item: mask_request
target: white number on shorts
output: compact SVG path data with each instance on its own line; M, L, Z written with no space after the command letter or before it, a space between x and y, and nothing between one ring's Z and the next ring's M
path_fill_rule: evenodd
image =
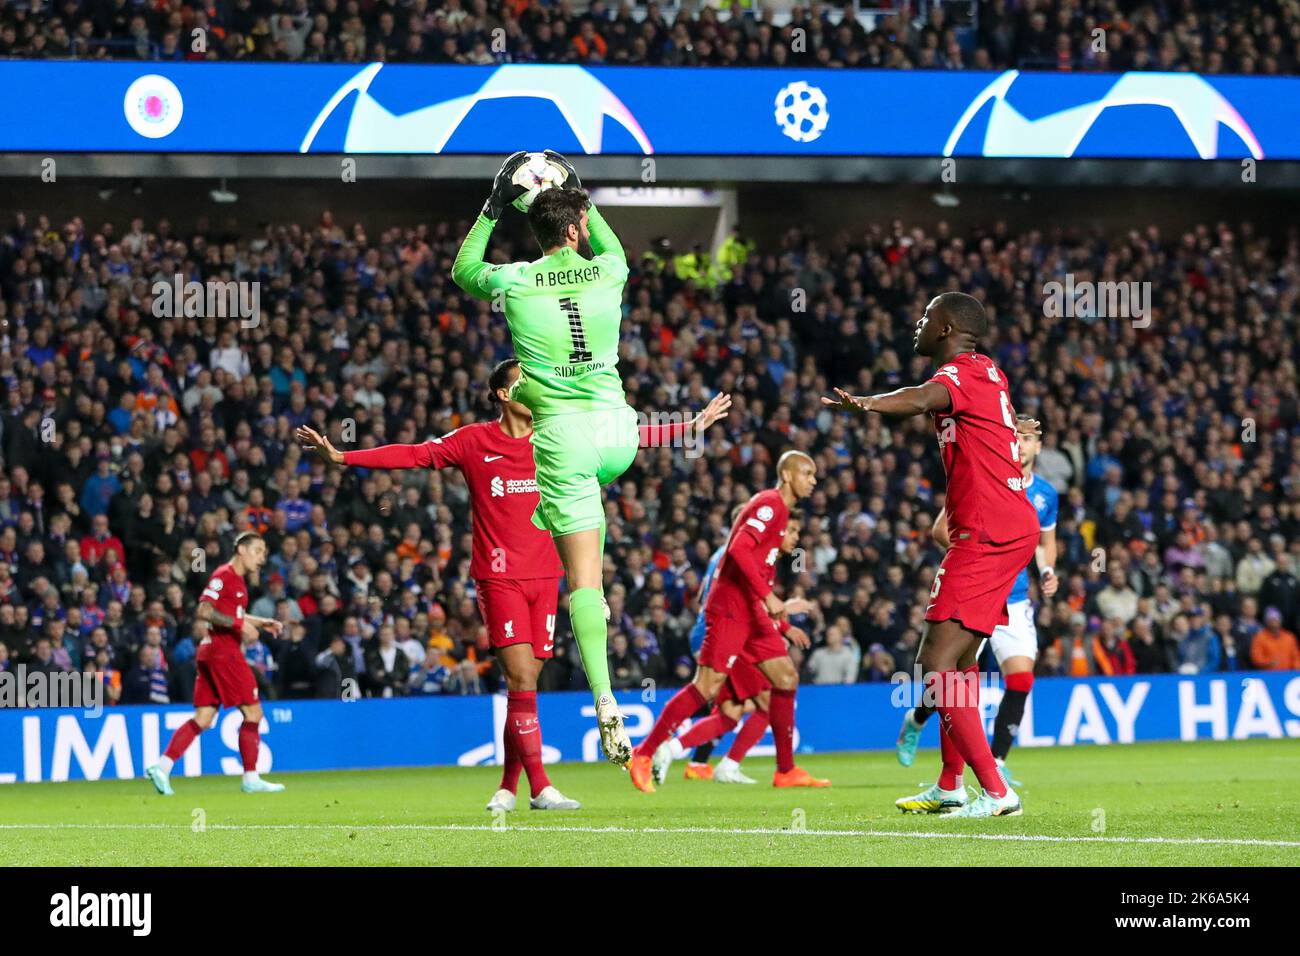
M553 639L556 619L556 615L552 614L548 614L546 620L546 627L548 639Z
M943 574L945 569L941 567L937 569L936 573L930 594L930 599L933 601L938 595L940 590L942 573Z

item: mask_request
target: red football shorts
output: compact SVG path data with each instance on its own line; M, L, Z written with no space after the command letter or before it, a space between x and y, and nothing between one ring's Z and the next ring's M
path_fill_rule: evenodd
M755 697L772 687L771 683L754 662L743 654L735 663L722 687L717 699L719 703L729 700L742 702Z
M971 631L989 636L997 626L1008 624L1007 598L1017 576L1033 559L1039 536L1037 532L1003 543L979 542L971 538L953 541L936 574L925 619L932 622L956 619Z
M258 689L252 668L243 656L230 656L222 655L197 660L193 702L195 707L236 707L249 706L259 703Z
M745 617L706 616L706 631L698 659L698 663L730 676L740 660L744 659L752 665L762 661L788 655L788 649L785 641L767 615L758 613Z
M477 583L477 601L480 613L488 631L490 645L494 648L502 648L519 644L531 644L536 659L553 658L554 636L559 578L525 579L496 578Z

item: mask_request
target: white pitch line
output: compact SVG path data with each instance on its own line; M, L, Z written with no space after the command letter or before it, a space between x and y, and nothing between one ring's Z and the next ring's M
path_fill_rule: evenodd
M204 829L230 831L321 831L338 830L363 831L486 832L506 832L526 834L559 833L646 835L651 834L698 834L705 835L920 839L982 840L987 841L1136 845L1140 844L1273 847L1300 848L1300 841L1226 838L1063 836L1031 834L869 830L795 830L775 828L653 827L640 828L551 825L500 828L484 824L340 824L208 824ZM142 823L102 824L13 824L0 824L0 830L190 830L191 824Z

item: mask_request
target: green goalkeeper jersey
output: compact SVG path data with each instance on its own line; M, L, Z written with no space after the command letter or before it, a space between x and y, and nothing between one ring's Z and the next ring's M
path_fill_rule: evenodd
M456 284L478 299L501 301L521 372L511 397L529 408L537 419L556 414L626 407L625 394L617 367L623 291L628 274L626 258L618 239L594 206L588 209L588 226L594 258L589 261L568 246L535 261L491 266L482 260L495 221L480 215L460 248L451 273Z

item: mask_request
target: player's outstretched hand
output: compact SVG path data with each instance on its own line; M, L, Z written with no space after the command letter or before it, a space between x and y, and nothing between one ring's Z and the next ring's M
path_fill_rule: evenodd
M547 149L542 153L545 159L563 169L566 175L562 188L581 189L582 185L576 169L566 157L555 151Z
M842 389L835 387L836 398L830 398L823 396L821 400L824 406L837 407L846 411L856 411L865 413L870 411L870 397L857 397Z
M506 158L494 179L491 192L483 207L482 214L493 221L499 220L506 207L527 191L524 187L513 182L513 178L520 166L527 162L527 152L520 149Z
M811 640L807 633L795 626L791 626L785 633L785 637L798 648L806 650L811 646Z
M1041 437L1041 423L1037 420L1030 418L1025 419L1017 419L1016 428L1018 436Z
M697 415L694 424L697 432L703 431L719 420L727 417L732 403L731 395L724 393L719 393L712 398L704 410Z
M295 438L304 450L315 451L326 463L338 465L343 464L344 460L342 452L338 451L327 438L310 427L305 425L298 427L295 431Z

